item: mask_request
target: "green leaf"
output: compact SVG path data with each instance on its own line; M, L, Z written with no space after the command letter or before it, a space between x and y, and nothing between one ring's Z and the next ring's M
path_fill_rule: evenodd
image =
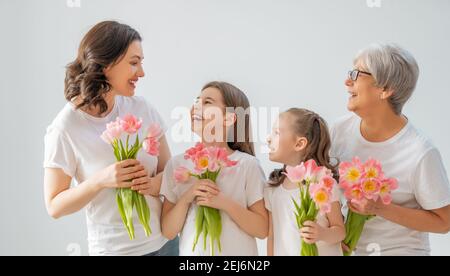
M150 211L144 196L135 191L133 191L133 192L135 196L135 204L136 208L139 218L140 222L144 229L147 237L151 234L151 229L149 225L150 215Z
M214 255L214 251L215 245L216 242L220 242L221 230L222 232L221 218L220 211L216 209L208 207L205 207L205 213L206 223L208 227L208 233L210 237L211 253L211 255Z
M116 161L121 161L119 152L118 151L116 144L113 142L111 145L113 149L114 154L116 159Z
M301 200L300 204L301 204L303 209L307 210L308 206L308 200L307 195L306 186L302 186L300 190L301 190Z
M312 219L311 220L315 219L316 207L315 203L312 199L308 208L307 215L306 215L308 219Z
M127 135L126 144L126 152L130 151L129 150L129 139L130 135Z
M220 238L222 231L222 224L220 211L216 209L208 207L203 206L199 206L197 210L195 222L196 232L194 239L193 246L193 251L194 251L198 242L199 237L203 232L203 249L206 250L206 246L208 241L208 235L211 249L211 255L214 255L216 243L220 253L221 251L221 247ZM205 170L207 171L200 175L191 175L200 179L209 179L215 182L215 178L217 178L218 172L210 172L209 170Z
M123 201L122 201L120 189L117 189L116 192L116 200L120 216L121 216L122 220L123 223L128 233L130 240L131 240L135 237L132 235L134 235L128 226L126 217L123 205Z
M128 159L127 153L124 148L122 141L123 140L119 140L120 149L122 158L122 160L124 160Z
M195 249L198 242L199 237L202 232L204 228L204 208L203 206L199 206L197 209L196 213L195 224L196 233L194 239L192 251L194 252Z
M298 220L300 223L300 224L299 228L303 227L303 223L307 220L306 215L306 210L302 209L301 210L301 211L299 215Z
M203 227L203 250L206 250L206 246L208 233L209 227L207 222L205 218L204 220ZM203 212L205 212L205 209L203 209Z
M134 228L132 216L134 203L133 198L133 192L131 189L127 188L124 188L120 189L121 193L121 197L123 202L123 206L126 219L126 222L129 228L133 238L134 238Z
M298 214L300 214L300 210L301 211L300 207L297 203L294 198L291 198L292 201Z
M362 215L355 213L350 210L348 212L346 223L345 225L346 229L346 237L344 240L344 244L345 244L350 248L350 252L344 252L344 256L350 256L355 249L358 243L364 228L365 223L368 219L369 216Z
M128 158L131 159L136 159L137 154L138 150L137 148L132 147L129 153L128 154Z
M136 139L134 144L133 147L139 149L140 148L139 137L140 136L136 135Z

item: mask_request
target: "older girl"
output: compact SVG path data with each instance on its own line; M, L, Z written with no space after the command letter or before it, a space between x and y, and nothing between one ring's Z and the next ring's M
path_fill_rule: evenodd
M222 217L222 233L220 239L222 249L219 255L258 255L255 237L262 239L267 236L268 228L268 216L263 204L263 189L265 181L265 176L254 154L254 149L250 133L250 119L248 113L238 113L239 108L246 111L250 106L247 98L243 92L233 85L223 82L211 82L204 86L191 112L192 124L192 131L200 136L205 146L215 146L224 148L227 152L230 160L239 161L235 167L222 169L217 181L217 185L208 180L198 180L192 179L186 184L176 184L173 177L174 170L181 166L189 167L189 162L179 155L170 160L164 172L163 182L161 192L165 196L162 215L162 231L167 238L173 239L180 233L180 255L209 255L210 247L209 242L205 251L202 246L197 245L193 252L193 244L195 233L195 214L199 205L219 209ZM243 133L243 138L236 137L236 133ZM214 127L208 130L208 125ZM202 239L198 244L204 244Z

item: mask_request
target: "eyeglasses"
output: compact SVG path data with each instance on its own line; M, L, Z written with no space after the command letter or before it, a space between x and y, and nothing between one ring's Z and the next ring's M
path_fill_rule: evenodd
M353 70L348 72L348 78L352 80L352 81L356 81L358 78L360 74L372 75L371 73L363 71L361 71L357 69Z

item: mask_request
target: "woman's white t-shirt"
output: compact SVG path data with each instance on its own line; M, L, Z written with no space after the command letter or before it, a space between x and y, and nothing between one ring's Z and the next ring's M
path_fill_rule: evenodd
M45 149L44 168L60 168L69 176L75 179L77 183L81 183L99 171L116 162L111 145L105 143L100 136L105 129L107 123L127 114L132 114L144 121L139 133L142 138L151 123L159 123L165 132L166 128L160 116L154 108L146 103L145 99L140 97L128 97L116 96L113 109L106 117L98 118L76 109L72 103L67 103L47 129L45 137ZM89 255L144 255L158 250L168 241L161 234L160 226L161 200L158 198L147 196L147 202L151 211L150 224L152 231L151 237L146 237L135 211L133 218L135 229L135 239L131 242L123 225L116 203L115 189L104 189L85 207L88 231ZM136 157L148 171L151 176L156 173L158 159L141 150ZM134 135L131 140L134 142Z
M270 211L272 216L273 238L273 250L274 256L299 256L301 249L301 238L294 211L295 211L295 206L292 200L293 199L300 204L300 188L287 189L282 185L275 187L268 186L264 189L264 197L266 209ZM343 256L340 243L330 244L323 241L318 241L316 244L319 252L319 256ZM323 227L329 227L329 223L326 215L317 214L317 223ZM338 188L335 185L332 194L332 202L339 201L340 195Z
M386 177L393 177L398 180L399 188L392 193L393 203L408 208L430 210L442 208L450 204L450 188L447 174L439 152L433 144L409 122L401 131L387 141L376 143L365 140L360 131L361 118L353 114L337 121L331 129L332 144L331 157L337 157L341 162L350 161L356 155L363 161L373 157L380 161ZM359 255L379 254L383 255L429 255L430 253L428 233L412 230L379 217L375 217L366 223L355 253Z
M263 199L263 190L265 182L265 175L256 158L248 154L238 151L236 151L229 156L230 160L239 161L236 166L229 168L224 168L219 175L216 182L222 193L231 198L242 206L246 208ZM256 239L245 232L229 217L227 213L221 211L222 225L222 233L220 238L222 249L220 254L216 248L215 256L221 256L239 255L248 256L254 256L258 255ZM189 182L185 183L176 183L173 177L173 173L175 169L181 166L192 169L191 160L185 160L183 155L179 155L172 158L165 167L161 190L161 194L171 203L176 204L180 198L193 184L196 178L191 178ZM192 203L187 214L185 223L180 235L180 256L193 255L200 255L205 256L210 255L210 247L208 241L206 250L203 250L203 234L200 237L194 253L192 249L195 233L195 217L198 206Z

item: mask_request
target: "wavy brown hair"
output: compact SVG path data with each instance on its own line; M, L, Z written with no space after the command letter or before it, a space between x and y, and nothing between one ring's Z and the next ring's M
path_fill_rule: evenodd
M112 88L104 73L104 69L119 62L126 52L132 42L142 40L138 32L129 26L115 21L104 21L97 24L89 30L80 43L77 56L75 60L66 66L66 70L64 94L67 101L77 100L76 109L85 107L89 109L99 107L99 116L108 110L108 106L104 97Z
M248 99L244 92L235 86L229 83L225 82L218 81L214 81L206 84L202 89L202 91L208 88L212 87L218 89L220 92L224 101L225 106L228 108L242 108L245 114L237 114L238 119L234 125L233 132L231 136L231 139L227 140L227 144L231 149L236 150L247 153L251 155L255 156L254 145L252 141L251 133L250 120L249 110L250 104ZM241 133L242 129L238 129L243 125L244 137L243 141L240 140Z
M307 138L307 145L303 152L301 152L302 160L306 161L311 159L315 160L319 166L323 166L331 170L335 179L338 180L337 162L333 166L329 153L331 145L331 139L326 121L316 113L306 109L295 108L291 108L280 115L286 114L290 115L294 120L292 124L293 129L296 135ZM281 169L277 169L272 172L269 177L269 185L278 186L283 183L286 177L285 173L286 171L286 165Z

